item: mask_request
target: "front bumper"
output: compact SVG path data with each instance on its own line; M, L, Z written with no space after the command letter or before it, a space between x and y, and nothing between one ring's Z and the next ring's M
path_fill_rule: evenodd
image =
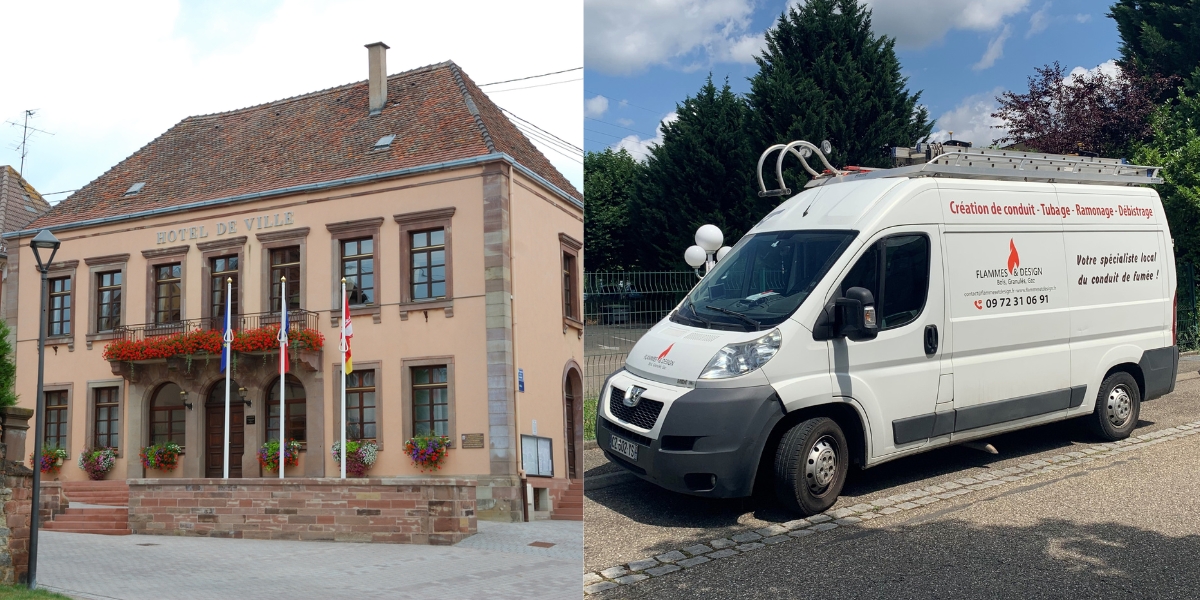
M708 497L743 497L752 494L756 473L764 446L775 425L785 415L781 402L770 385L736 388L699 388L684 393L665 406L652 433L658 433L656 438L638 432L631 425L613 417L605 405L598 408L595 440L611 461L647 480L672 491ZM614 435L639 446L636 462L611 450L611 439ZM605 404L611 401L611 385L606 383L601 400Z

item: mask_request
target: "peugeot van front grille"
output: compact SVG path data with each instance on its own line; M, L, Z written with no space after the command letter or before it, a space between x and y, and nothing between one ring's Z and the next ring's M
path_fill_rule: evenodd
M628 407L623 403L625 391L619 389L614 386L610 394L609 407L611 414L620 420L648 430L653 428L664 405L662 402L643 398L633 407Z

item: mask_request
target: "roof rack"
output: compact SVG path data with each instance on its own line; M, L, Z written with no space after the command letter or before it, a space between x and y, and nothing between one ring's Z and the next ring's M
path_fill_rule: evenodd
M808 188L844 182L880 178L946 177L993 180L1030 181L1128 186L1158 184L1164 181L1158 175L1161 167L1132 165L1121 159L1040 153L986 148L952 147L935 144L921 144L914 148L893 148L891 154L898 167L879 169L848 167L844 170L832 169L821 150L807 142L799 141L784 145L775 145L765 151L759 161L760 197L790 195L791 191L784 184L782 173L783 158L789 151L800 159L812 178L804 187ZM762 179L762 165L767 156L776 150L782 150L775 166L779 189L767 190ZM800 147L817 154L827 168L823 173L816 173L794 147ZM917 162L921 158L928 162Z

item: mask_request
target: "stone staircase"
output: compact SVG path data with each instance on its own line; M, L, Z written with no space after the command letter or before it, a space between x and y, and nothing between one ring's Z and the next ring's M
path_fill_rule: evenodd
M560 497L553 510L551 516L551 520L571 520L582 521L584 517L583 512L583 481L572 481L569 485L567 491Z
M80 481L63 483L63 499L69 502L68 507L61 513L54 515L51 520L44 523L43 529L66 532L112 535L131 535L128 520L129 487L124 480L105 481Z

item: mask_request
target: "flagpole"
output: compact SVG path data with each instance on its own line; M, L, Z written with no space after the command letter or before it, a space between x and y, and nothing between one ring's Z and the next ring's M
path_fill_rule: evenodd
M346 362L346 354L348 343L346 336L346 318L345 309L347 305L346 290L346 279L342 277L342 306L340 310L342 314L341 333L341 379L342 383L341 390L341 445L340 478L345 480L346 476L347 453L346 448L347 441L346 436L347 423L345 421L347 416L346 409L346 389L347 385Z
M284 437L285 425L285 395L286 359L284 346L287 342L287 307L286 276L281 276L281 296L280 369L279 421L279 434L280 438L279 461L279 478L283 479L285 475L285 450L286 446Z
M226 308L225 331L222 335L226 350L225 379L224 449L223 472L223 479L229 478L230 428L230 405L231 357L231 292L232 280L230 276L227 280L227 288L225 298Z

